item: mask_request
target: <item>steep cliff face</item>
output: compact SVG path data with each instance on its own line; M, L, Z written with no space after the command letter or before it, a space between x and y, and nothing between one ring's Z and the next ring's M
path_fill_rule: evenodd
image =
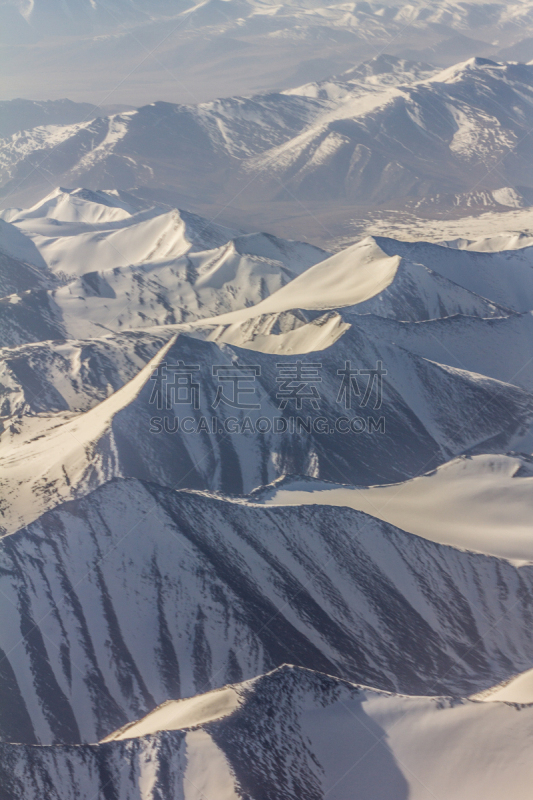
M80 342L66 349L77 366L74 375L69 357L62 368L55 352L54 370L38 373L28 367L28 352L17 362L22 381L11 376L6 396L13 399L16 415L6 420L6 431L0 443L0 464L6 468L1 482L8 501L0 519L5 531L11 533L60 501L79 496L114 477L134 477L174 488L193 488L235 494L244 494L285 474L297 474L357 485L395 482L424 472L460 453L507 450L529 431L533 417L532 395L518 387L424 359L390 343L367 336L354 326L329 346L300 359L306 382L298 378L298 357L284 353L264 353L181 334L167 342L131 380L102 402L93 405L98 396L121 382L154 349L159 337L134 340L112 337L106 345L95 343L93 356L79 364L86 349ZM198 387L198 408L191 393L187 403L179 401L171 370L180 364L193 366L191 381ZM56 407L64 396L63 406L81 402L94 406L84 413L57 412L36 415L31 408L49 397ZM218 378L235 370L235 366L249 368L248 380L238 385L249 392L232 395L232 387ZM356 386L340 392L346 367L365 372ZM33 393L21 388L33 374L37 390ZM380 364L384 372L381 391L374 373ZM302 400L292 390L310 384ZM29 413L24 415L24 393L31 399ZM287 390L282 390L283 375L288 375ZM351 408L345 408L349 391Z
M95 741L167 699L191 695L260 673L287 661L388 690L420 694L470 694L528 667L533 655L530 632L533 577L530 566L518 569L504 561L443 546L412 536L360 512L328 507L264 507L194 492L176 492L134 480L117 480L82 499L61 505L1 543L1 581L3 664L1 724L3 741L72 742Z
M270 673L226 689L238 699L230 706L214 691L191 700L169 703L125 730L115 732L108 741L92 745L47 747L0 745L3 798L13 800L23 795L30 800L92 800L96 795L107 800L158 800L171 797L177 800L200 800L205 797L226 800L289 800L357 797L363 800L424 800L428 797L469 797L481 790L485 798L496 800L509 791L516 800L528 800L532 772L526 743L533 709L496 702L486 703L442 697L412 697L384 693L309 670L286 665Z

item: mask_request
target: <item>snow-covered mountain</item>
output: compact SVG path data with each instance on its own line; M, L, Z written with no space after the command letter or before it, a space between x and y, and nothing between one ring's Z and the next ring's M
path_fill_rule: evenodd
M114 477L149 479L164 485L241 494L290 473L350 484L388 483L412 477L465 452L499 452L529 441L533 410L529 367L519 363L527 351L529 314L516 313L533 306L530 248L481 255L458 249L369 238L333 256L308 245L261 234L240 235L184 212L131 207L125 194L56 191L31 210L5 214L4 246L34 259L35 268L58 285L9 295L2 302L4 339L1 398L4 434L0 442L0 460L6 472L2 487L14 499L2 513L2 526L9 532L29 522L61 500L75 498ZM195 364L202 383L197 408L185 408L175 397L158 416L153 394L166 392L161 364ZM213 368L229 370L233 364L254 366L256 403L237 412L232 404L218 407L220 381ZM366 377L370 394L359 410L342 402L340 369L353 362L357 369L372 370L380 363L386 371L382 397ZM279 371L290 368L298 354L315 369L315 401L279 403ZM254 427L264 415L283 428L300 409L307 429L257 431ZM192 437L178 428L186 410L196 429L210 420L216 407L217 428ZM362 413L363 429L347 434L336 427L349 408L348 421ZM245 435L233 437L227 428L236 414L237 423L253 426ZM486 356L483 349L493 331L502 349ZM511 340L521 345L514 361L504 355ZM447 336L427 336L439 324Z
M397 345L424 358L454 367L489 376L498 380L519 386L529 391L533 391L533 349L532 336L533 316L529 311L522 314L489 319L482 319L459 315L412 324L370 315L363 317L345 314L352 324L369 335Z
M6 254L2 263L7 288L2 325L5 345L52 338L98 336L109 331L178 323L220 314L256 304L308 268L325 258L327 253L306 243L282 240L267 234L240 234L187 212L132 205L137 200L124 193L57 189L29 210L8 211L0 232L0 246ZM9 293L9 288L27 287L33 291ZM46 279L51 288L45 293ZM19 266L22 255L26 262Z
M276 193L290 192L301 198L312 199L325 191L331 199L344 197L358 204L388 202L409 196L424 196L481 189L500 189L503 176L504 186L531 186L531 171L526 153L529 124L522 125L530 116L531 66L499 64L486 59L475 58L422 79L395 86L379 85L361 95L357 80L352 90L350 80L343 93L337 81L292 90L291 95L306 94L330 97L341 94L341 98L296 137L250 160L245 169L273 172L281 185L271 184ZM499 169L496 175L491 168L497 164Z
M326 229L371 208L403 206L464 214L472 208L513 208L529 205L533 197L533 170L529 133L533 123L532 106L533 66L474 58L441 71L385 55L381 57L337 77L280 92L185 105L156 102L136 110L94 118L71 125L41 125L0 141L0 177L7 202L33 203L56 183L122 190L137 187L137 195L171 196L173 204L181 202L213 217L235 204L248 226L258 223L268 228L287 207L295 219L309 212L299 204L312 203L311 211Z
M155 460L159 483L238 492L247 491L288 471L361 483L402 479L469 449L509 447L527 433L531 408L527 367L520 380L502 369L513 364L502 357L501 370L476 356L476 346L469 347L469 365L429 350L422 328L413 326L426 347L419 352L405 338L392 345L386 324L365 313L372 308L386 316L405 315L409 307L415 319L426 319L437 312L456 315L445 319L454 331L469 326L485 340L484 331L490 320L459 316L463 296L472 298L465 310L495 316L494 331L505 326L512 332L523 319L478 297L413 263L409 269L428 274L440 292L444 284L447 294L430 295L419 279L406 284L401 277L403 258L388 255L371 239L310 267L259 304L186 326L162 325L152 329L141 301L130 291L126 306L133 335L101 337L117 317L111 292L97 294L94 288L107 282L93 273L77 282L92 290L71 315L71 342L6 348L4 352L3 416L6 429L2 457L12 473L8 485L19 485L31 466L28 493L20 496L26 516L4 517L8 530L47 508L57 494L64 499L114 475L146 476L142 462ZM151 367L126 388L125 384L177 332L180 337L165 358L201 365L206 396L194 417L208 417L218 386L210 373L213 364L254 363L261 372L256 386L264 404L260 413L276 414L279 403L274 396L280 357L289 364L294 353L315 353L324 369L321 412L332 429L342 409L338 402L338 369L357 353L358 367L370 369L378 362L388 365L384 406L391 428L380 437L358 435L355 450L339 431L329 439L326 453L319 430L313 432L303 450L297 439L258 434L239 438L237 457L223 440L176 436L172 420L170 435L146 436L153 415ZM29 337L42 338L28 323L53 318L59 327L67 316L59 317L60 302L72 292L71 282L65 288L13 296L5 300L5 336L29 329ZM276 254L326 256L305 246L260 236L234 239L274 249ZM474 277L480 281L478 261L471 253L439 247L434 249L446 263L461 259L474 264ZM47 410L55 412L89 412L87 416L34 420L24 414ZM503 259L514 258L522 285L528 276L527 251L513 251ZM133 457L130 445L124 451L123 418L128 432L136 428L141 452ZM450 431L446 419L455 406L466 411L454 411L460 430ZM86 336L96 329L99 338L88 341L75 339L77 324ZM169 269L166 259L151 266L156 275ZM92 406L123 386L123 390L97 409ZM168 454L161 465L155 452L164 446ZM54 493L43 490L53 473ZM95 327L100 307L108 315ZM468 283L469 274L463 263L461 281ZM501 253L484 256L501 264ZM70 240L87 237L76 228ZM338 306L341 313L315 314ZM184 449L172 456L176 439ZM411 440L406 452L403 443L409 429ZM183 249L186 237L180 234L177 248ZM172 419L183 410L178 404L171 413ZM159 307L166 316L168 307L159 299ZM312 311L294 312L297 304ZM203 468L191 468L199 458ZM30 489L35 478L40 490ZM108 271L114 281L117 267ZM58 326L54 336L65 336ZM139 330L138 314L146 335ZM191 312L183 303L182 314Z
M130 380L155 356L172 334L167 327L154 332L136 331L83 340L62 340L38 342L11 348L5 348L0 351L2 377L0 395L1 418L5 424L24 414L65 411L84 412L104 400Z
M533 497L533 464L530 456L484 454L455 459L428 473L401 484L369 487L340 485L309 477L285 477L251 493L252 501L278 505L330 505L354 508L377 517L417 535L440 543L509 559L518 564L531 562L533 558L533 544L530 525Z
M369 235L333 254L307 243L254 232L175 208L135 189L55 189L28 208L7 208L0 221L0 527L0 792L7 799L138 800L221 798L349 798L399 800L472 797L481 788L489 800L526 799L530 784L527 763L533 648L530 634L533 591L531 517L533 374L530 363L533 290L531 239L514 233L436 244ZM360 90L359 98L405 88L398 76L412 70L412 86L432 85L432 71L392 60L386 73L369 64L344 79L347 94L333 98L298 95L302 119ZM245 143L246 103L231 100L240 116Z
M379 237L376 241L379 247L390 256L403 256L434 270L441 276L457 283L472 292L480 294L493 302L498 303L519 312L524 312L532 309L533 301L531 278L532 255L533 251L530 247L498 251L492 253L458 249L445 248L423 242L406 243Z
M263 315L270 317L298 309L317 311L353 307L357 316L370 313L401 320L422 321L455 315L504 318L533 308L533 284L530 247L510 251L479 254L455 248L369 237L332 256L306 243L283 240L268 234L242 234L186 212L146 206L127 193L57 189L29 210L6 210L0 232L0 246L4 253L0 275L6 288L1 325L5 345L13 346L43 339L100 337L107 332L195 322L216 316L221 324L236 324ZM231 340L237 345L251 338L237 334Z
M1 512L2 526L10 533L59 501L75 497L118 475L152 480L169 487L207 489L240 494L288 473L305 474L329 480L359 484L392 482L423 472L465 451L490 452L508 449L527 434L533 421L533 396L517 387L427 361L394 346L376 345L357 331L349 330L330 347L311 355L320 379L317 409L308 400L299 413L294 403L280 410L277 376L294 362L294 356L249 351L180 334L175 344L172 339L128 384L86 412L74 415L65 409L74 379L68 368L51 372L44 363L45 380L33 374L34 392L42 406L45 396L52 396L57 413L35 417L33 413L4 420L5 431L0 441L1 487L11 501ZM336 373L357 353L357 368L370 370L380 361L387 368L381 407L374 412L378 391L374 387L368 408L346 412L338 397L341 378ZM232 364L253 365L257 374L254 386L254 408L236 411L232 406L217 406L218 379L212 375L212 365L231 370ZM202 390L197 409L182 405L169 394L170 407L159 411L153 398L168 393L160 363L197 365ZM13 396L23 410L20 385L30 378L24 351L3 351L10 380L5 389L5 407ZM279 430L257 431L258 420L279 418ZM362 418L351 432L338 429L338 418ZM107 370L107 391L122 380L119 370ZM116 337L106 342L108 360L122 341ZM189 427L201 435L189 435L179 427L184 417L190 418ZM296 426L296 414L310 427L306 436ZM245 424L253 427L241 435L232 436L232 425L238 431ZM98 360L91 381L91 385L101 380ZM218 418L214 431L211 422L214 412ZM29 391L29 408L36 405ZM16 380L17 365L23 381ZM150 338L144 352L154 345Z
M504 560L466 552L415 537L361 512L327 506L274 507L227 500L195 492L178 492L135 480L112 481L81 500L59 505L31 525L2 541L1 618L3 655L1 724L3 741L91 743L165 702L256 675L287 661L388 690L419 694L467 695L484 689L528 668L533 657L530 630L531 566L517 568Z
M0 100L0 486L0 800L530 800L533 679L533 0L414 0L407 5L394 0L289 0L0 0L5 91Z
M108 106L97 107L89 103L76 103L68 99L41 101L41 102L18 98L11 100L0 100L0 138L8 138L20 131L27 130L46 125L66 125L82 122L100 115L129 110L127 106L120 108Z
M237 800L244 793L252 800L266 796L295 799L304 795L317 800L325 796L342 800L355 784L361 797L374 797L377 789L382 800L425 800L426 796L465 797L482 789L484 798L498 800L511 790L516 800L527 800L531 778L527 746L531 707L518 707L496 700L485 703L439 696L425 698L388 694L294 666L286 665L261 677L177 703L170 702L100 744L56 748L0 745L4 763L8 759L13 768L6 776L5 797L15 799L28 781L31 787L25 796L37 800L46 786L52 798L89 800L102 790L126 800L156 800L162 793L180 799L212 795ZM476 740L475 758L472 752L472 735Z
M50 0L7 0L0 8L0 20L10 46L6 69L12 97L48 98L67 97L96 104L106 101L140 104L153 101L154 97L168 101L189 102L193 96L202 101L230 94L247 94L275 86L289 87L324 78L384 52L406 58L447 66L473 56L490 56L522 61L531 61L532 9L530 0L518 0L511 4L500 2L413 2L407 5L396 2L294 2L283 4L253 0L183 0L179 4L168 0Z

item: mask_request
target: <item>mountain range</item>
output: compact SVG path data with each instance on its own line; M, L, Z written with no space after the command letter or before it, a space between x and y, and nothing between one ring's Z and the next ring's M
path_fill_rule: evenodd
M6 296L2 302L3 360L2 416L5 433L0 446L4 491L14 499L2 516L5 531L15 530L58 502L79 495L116 476L152 479L165 486L242 494L291 472L352 485L403 480L466 452L495 452L529 442L532 413L530 368L512 369L500 334L501 360L483 358L480 347L490 331L506 331L507 341L527 343L533 295L529 248L483 254L432 245L411 246L395 241L369 238L332 256L307 244L280 240L265 234L239 235L180 211L126 209L122 195L76 191L56 191L41 204L4 222L2 242L10 251L4 281L12 281L21 253L34 260L25 267L38 275L42 285ZM212 368L231 369L231 364L252 365L256 373L254 389L260 402L246 416L254 426L261 417L276 417L280 405L277 393L280 371L300 354L316 360L320 399L303 410L325 419L328 436L315 426L303 442L299 431L250 431L244 436L227 436L234 407L219 407L219 429L191 437L176 428L183 410L179 403L158 417L153 394L166 392L160 363L196 364L202 380L202 397L190 412L196 429L212 414L220 383ZM355 354L363 372L384 363L387 376L378 407L375 386L355 450L352 437L335 428L342 411L339 371ZM437 322L447 325L447 337L427 334ZM291 401L281 416L288 421L298 407ZM377 426L381 417L388 423L378 436L367 426ZM146 436L155 417L160 429ZM81 222L79 217L92 215L99 222Z
M1 723L4 740L46 744L96 742L170 698L188 697L262 673L286 661L385 690L413 695L445 694L465 698L529 668L532 656L530 626L531 566L518 568L498 558L465 552L412 535L362 512L325 505L273 507L192 492L178 492L136 480L113 480L80 500L60 504L2 543L2 626L3 658Z
M444 70L383 55L339 76L280 92L229 98L193 105L181 105L159 102L108 116L88 114L82 121L71 124L49 124L43 112L43 124L20 131L1 141L0 179L6 204L36 202L57 183L131 192L145 204L181 205L225 223L239 215L246 230L258 225L272 229L272 221L290 212L292 230L317 219L316 244L334 240L339 227L358 214L382 207L467 213L488 208L503 210L528 206L533 197L533 170L531 148L533 65L499 63L478 57Z
M207 0L175 3L170 0L49 0L7 0L0 8L0 19L4 33L6 97L31 97L38 101L70 97L77 102L145 104L156 98L178 103L201 102L219 97L256 93L274 88L289 88L328 77L383 52L444 67L473 56L527 62L533 58L531 0L512 2L413 2L407 6L394 2L313 3L293 2L284 5L253 0Z
M531 781L533 550L531 527L533 464L533 229L529 220L533 66L476 58L454 65L382 54L325 78L286 88L189 104L158 102L125 110L65 101L8 101L0 150L5 209L0 212L0 800L60 800L436 800L529 800ZM475 30L502 49L527 36L529 5L465 4L458 6L270 6L232 0L179 7L166 2L44 3L2 5L17 47L46 50L50 29L58 35L58 50L86 40L122 42L194 18L209 45L239 28L263 40L297 35L307 44L336 31L335 41L376 40L396 30L399 49L423 44L438 51L450 30L465 38Z

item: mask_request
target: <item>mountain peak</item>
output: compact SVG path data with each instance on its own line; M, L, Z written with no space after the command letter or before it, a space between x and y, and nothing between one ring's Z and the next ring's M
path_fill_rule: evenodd
M436 67L424 62L412 61L385 53L381 53L373 58L356 65L337 77L341 80L348 80L352 81L359 80L364 82L388 85L412 82L423 79L437 71Z
M507 64L503 62L499 63L489 59L476 56L440 71L429 78L429 81L437 83L451 83L456 81L473 72L497 69L504 73L506 72Z

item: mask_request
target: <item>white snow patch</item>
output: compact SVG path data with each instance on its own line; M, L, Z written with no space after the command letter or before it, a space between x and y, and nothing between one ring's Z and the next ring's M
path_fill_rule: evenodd
M122 728L106 737L103 741L112 741L140 737L162 730L176 730L194 728L233 713L241 704L240 696L233 687L229 686L185 699L167 701L141 719Z
M322 504L355 508L426 539L467 550L482 552L511 560L518 564L533 562L533 476L515 477L522 464L520 457L501 455L481 455L470 458L456 458L431 473L397 484L369 487L359 487L321 484L317 487L304 479L273 487L270 494L262 502L277 505L295 505Z

